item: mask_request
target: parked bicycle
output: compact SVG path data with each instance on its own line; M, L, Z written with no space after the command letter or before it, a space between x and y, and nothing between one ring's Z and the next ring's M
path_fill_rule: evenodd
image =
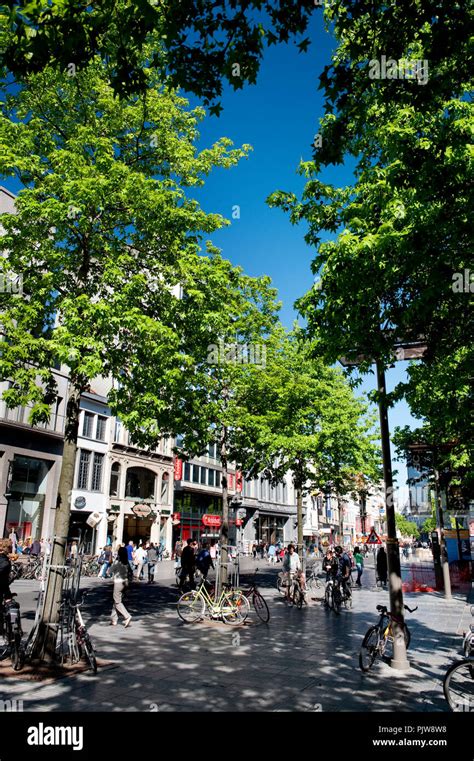
M463 645L463 653L465 658L452 664L446 672L443 682L443 692L450 708L454 712L472 712L474 709L474 624L470 624L469 628L464 638ZM471 606L471 613L474 617L474 606Z
M316 589L322 589L323 585L319 577L319 573L321 573L321 566L315 563L311 568L307 575L306 583L308 590L313 591Z
M263 623L267 623L270 619L270 612L267 604L264 598L258 589L256 583L256 576L259 570L257 566L255 570L251 585L248 589L239 589L247 599L254 609L258 617Z
M293 602L293 605L300 609L307 603L305 585L304 577L301 571L294 574L292 581L292 588L290 594L291 601Z
M94 648L82 616L81 608L85 601L87 593L85 591L80 602L75 602L67 595L61 604L61 613L57 644L58 658L63 663L68 657L71 663L78 663L83 657L87 660L94 674L97 674L97 663Z
M197 590L188 591L181 596L178 602L178 614L185 623L193 623L207 616L212 619L220 619L225 623L231 625L241 625L246 619L250 610L249 600L238 590L230 590L228 585L224 585L217 599L215 599L212 587L203 581Z
M388 649L393 646L394 637L393 624L396 622L402 627L404 635L406 648L408 649L411 639L410 631L405 623L391 613L386 606L377 605L376 608L380 615L379 620L377 624L369 628L364 637L359 655L359 665L362 671L368 672L374 663L377 657L388 656ZM411 613L416 611L418 607L411 609L405 604L404 609Z
M23 633L22 630L20 608L19 603L12 598L17 596L14 592L9 599L0 602L0 634L3 639L3 644L0 644L0 660L8 656L10 657L13 669L18 672L23 666L24 662L24 653L21 642Z

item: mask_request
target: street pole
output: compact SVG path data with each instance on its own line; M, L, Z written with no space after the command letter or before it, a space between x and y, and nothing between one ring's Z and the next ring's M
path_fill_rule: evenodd
M383 468L385 491L385 504L387 528L387 556L389 579L390 610L395 619L393 623L394 634L392 667L401 670L411 668L407 657L404 630L404 609L399 548L396 532L395 512L393 494L393 482L390 446L390 436L388 420L388 410L386 398L386 387L384 366L381 361L377 359L376 366L377 372L378 400L380 424Z
M220 455L222 470L222 522L220 536L219 540L220 544L220 558L219 581L219 594L223 585L227 583L228 577L228 549L229 517L228 486L228 474L227 451L226 442L227 444L227 429L224 425L221 432L220 451Z
M444 520L439 479L438 461L436 449L434 447L433 452L433 468L435 483L436 519L440 548L440 555L444 588L444 595L446 600L452 600L451 584L448 559L444 534Z

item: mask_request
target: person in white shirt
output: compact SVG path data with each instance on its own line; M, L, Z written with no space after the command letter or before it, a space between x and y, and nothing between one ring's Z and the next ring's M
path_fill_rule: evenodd
M293 580L296 574L301 571L301 564L299 556L295 551L294 545L290 544L283 561L283 572L287 573L288 583L286 596L288 601L291 601L292 588L293 584Z
M128 556L125 547L120 547L118 550L117 558L112 564L110 569L113 577L113 604L111 616L111 625L115 626L118 622L118 614L122 615L124 619L124 626L129 627L131 620L131 616L123 604L123 594L128 586L128 574L129 570L128 561Z
M143 568L147 561L148 557L147 552L142 544L134 553L134 560L137 567L136 572L136 576L137 580L143 579Z

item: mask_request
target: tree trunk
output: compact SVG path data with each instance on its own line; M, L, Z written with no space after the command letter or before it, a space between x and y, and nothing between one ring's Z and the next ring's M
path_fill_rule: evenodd
M37 659L52 662L55 658L57 632L55 626L58 622L62 595L66 549L71 510L71 496L73 487L77 445L81 391L74 388L69 397L67 408L65 439L56 505L53 541L51 551L51 569L47 578L43 611L33 657Z
M304 566L303 543L303 509L302 511L303 503L302 491L299 487L296 492L297 502L297 535L298 551L302 569Z
M377 377L379 397L379 411L384 482L385 486L385 501L387 528L387 555L389 582L390 608L392 614L395 618L393 625L394 634L392 667L400 669L409 669L404 634L404 607L401 574L399 547L396 531L393 482L391 461L390 440L386 394L385 374L383 366L380 361L377 361Z
M229 521L228 486L228 473L227 450L226 444L227 442L227 429L224 425L221 430L220 451L220 460L222 468L221 482L222 488L222 520L220 536L220 557L219 580L219 588L218 593L220 593L223 584L227 583L228 575L228 549Z

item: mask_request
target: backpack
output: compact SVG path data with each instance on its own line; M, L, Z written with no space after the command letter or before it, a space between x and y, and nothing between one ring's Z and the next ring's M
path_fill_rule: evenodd
M98 563L101 565L106 562L106 558L104 550L100 555L98 559Z

